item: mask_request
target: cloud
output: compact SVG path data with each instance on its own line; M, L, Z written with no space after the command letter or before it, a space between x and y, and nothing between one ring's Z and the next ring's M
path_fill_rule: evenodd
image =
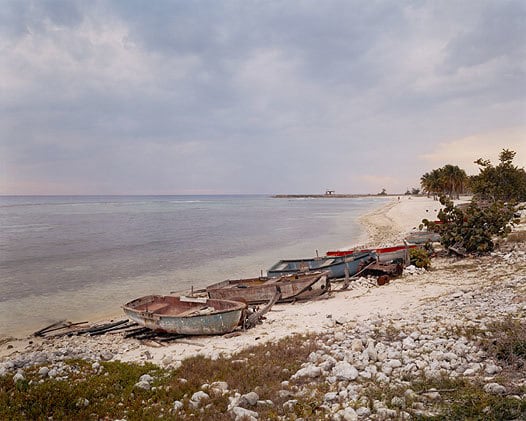
M414 2L410 3L343 1L313 2L202 1L190 2L157 1L147 7L136 1L21 1L8 2L0 12L0 73L0 158L6 174L0 183L0 193L36 193L40 182L43 192L130 193L207 191L231 193L278 193L322 191L329 186L341 192L365 192L385 187L389 191L403 191L416 183L431 161L416 158L434 151L435 145L523 126L526 117L524 85L526 78L526 57L520 23L526 15L522 2ZM509 147L519 149L523 138L512 136ZM362 174L374 174L378 181L361 179Z
M477 174L479 167L473 162L479 158L488 159L495 164L499 163L498 155L504 149L510 149L517 153L513 163L522 168L526 167L526 127L515 127L496 131L489 133L480 133L458 139L447 140L437 144L435 148L428 153L423 154L419 157L434 168L440 167L446 164L458 165L472 175Z

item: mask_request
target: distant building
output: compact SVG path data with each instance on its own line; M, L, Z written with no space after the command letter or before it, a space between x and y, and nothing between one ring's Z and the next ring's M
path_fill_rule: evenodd
M335 190L326 190L325 195L333 195L335 194Z

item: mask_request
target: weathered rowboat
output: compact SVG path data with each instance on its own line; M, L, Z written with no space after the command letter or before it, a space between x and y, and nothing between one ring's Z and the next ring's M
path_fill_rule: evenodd
M134 300L124 305L123 310L130 319L141 325L156 331L188 335L211 335L228 333L235 329L240 323L246 304L239 302L213 299L177 296L148 295Z
M405 239L408 243L415 244L424 244L428 242L439 242L441 238L440 234L438 233L426 231L415 231L408 234Z
M325 254L328 256L344 256L352 254L359 252L374 252L377 254L379 262L389 262L395 260L400 260L400 259L404 261L408 260L408 250L418 247L414 244L409 245L402 245L390 247L376 248L356 250L337 250L329 251Z
M371 251L359 252L343 256L329 256L301 259L280 260L269 269L267 273L269 277L277 276L310 271L325 270L329 271L328 278L342 278L346 276L346 271L349 276L352 276L359 272L363 267L377 259L377 254Z
M281 292L281 297L278 302L282 302L305 299L320 295L326 292L330 289L330 282L328 279L328 272L310 272L282 276L275 278L261 277L257 278L233 280L228 280L211 285L206 288L209 298L233 300L242 300L250 304L257 304L269 301L274 295L278 287Z

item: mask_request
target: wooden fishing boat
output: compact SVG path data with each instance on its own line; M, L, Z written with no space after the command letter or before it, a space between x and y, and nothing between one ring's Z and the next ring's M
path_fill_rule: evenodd
M432 243L433 242L439 242L441 238L440 234L438 233L426 231L415 231L408 234L405 239L408 243L415 244L424 244L428 242Z
M328 256L344 256L359 252L374 252L377 254L379 262L388 262L396 260L401 260L405 261L408 260L408 250L419 247L413 243L409 245L401 245L389 247L354 250L337 250L329 251L325 254Z
M301 259L280 260L269 269L267 273L269 277L281 276L289 274L312 271L323 270L329 271L328 278L342 278L346 276L353 276L369 263L377 260L377 254L371 251L366 252L359 252L343 256L329 256Z
M156 331L188 335L207 335L224 334L232 331L239 325L242 318L243 311L246 307L246 303L224 300L177 296L148 295L134 300L124 305L123 310L130 319L141 325Z
M278 302L282 302L306 299L321 295L330 289L330 282L328 279L328 272L311 272L307 273L300 273L273 278L263 277L248 279L228 280L211 285L205 289L210 298L234 300L242 300L250 304L257 304L269 301L274 295L278 287L281 292L281 297Z

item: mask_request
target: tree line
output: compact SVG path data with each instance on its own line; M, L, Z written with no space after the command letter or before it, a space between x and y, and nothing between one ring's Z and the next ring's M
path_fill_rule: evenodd
M474 162L479 166L480 173L469 177L464 170L455 165L448 164L443 167L427 172L421 176L420 183L422 190L428 197L432 195L435 199L445 195L452 199L459 198L460 194L472 194L476 200L494 202L499 200L506 202L514 201L519 202L526 201L526 173L524 169L518 167L513 164L516 152L504 148L499 155L499 164L493 165L490 161L479 158Z
M493 250L495 246L495 238L504 238L511 232L512 226L519 222L520 212L524 207L517 204L526 201L526 174L525 170L514 165L513 162L516 152L504 148L499 155L499 163L495 166L488 160L479 159L475 161L479 167L479 174L468 177L465 171L456 166L448 165L423 175L421 179L422 189L430 195L440 196L440 201L443 206L438 215L439 223L425 219L421 222L431 231L438 232L441 236L441 242L445 249L462 255L473 253L485 253ZM468 191L473 195L471 202L465 207L454 206L452 198Z

